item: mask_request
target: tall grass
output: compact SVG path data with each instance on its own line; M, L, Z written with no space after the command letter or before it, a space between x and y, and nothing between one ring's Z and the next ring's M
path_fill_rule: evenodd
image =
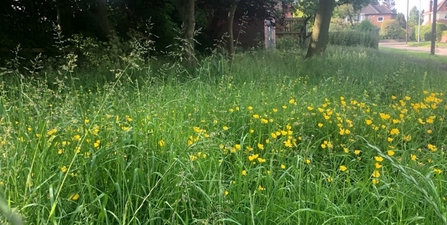
M52 78L56 83L43 79L13 79L3 76L0 100L0 192L7 200L8 208L22 215L25 224L365 224L446 224L446 166L445 152L446 132L445 77L441 71L423 64L414 64L374 50L332 47L325 57L305 61L300 54L289 52L253 52L236 55L231 67L218 55L204 59L192 79L178 79L178 69L164 66L138 73L140 80L126 70L121 71L113 82L91 82L102 74L86 73ZM7 222L3 216L0 223Z

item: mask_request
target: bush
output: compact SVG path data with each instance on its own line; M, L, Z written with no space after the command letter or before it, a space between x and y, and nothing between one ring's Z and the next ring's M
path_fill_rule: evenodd
M430 25L423 25L425 26L421 26L421 38L426 41L431 41L432 33L432 26ZM438 41L440 41L442 36L443 31L447 30L447 25L445 24L436 24L436 37ZM417 26L415 34L417 40L418 31L417 33Z
M329 44L333 45L350 46L362 46L372 48L378 48L378 44L379 38L377 32L375 31L363 32L355 30L351 31L329 32Z
M385 39L401 39L405 38L406 33L405 29L401 28L401 26L398 21L394 20L386 20L388 21L384 21L381 26L381 37Z
M354 27L357 30L363 32L370 32L374 31L377 32L378 28L368 20L363 20L363 21Z
M276 41L276 49L281 50L287 51L292 50L292 51L302 49L302 48L307 46L305 42L304 44L299 38L290 36L286 36L284 37L278 38Z

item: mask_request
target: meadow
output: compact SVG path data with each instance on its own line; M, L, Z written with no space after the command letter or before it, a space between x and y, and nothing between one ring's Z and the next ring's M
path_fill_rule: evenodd
M337 47L331 46L325 56L304 60L301 53L289 51L239 53L230 64L224 56L212 55L201 60L195 74L188 77L186 72L171 64L155 64L136 70L130 68L118 71L112 80L98 82L101 72L88 71L41 75L37 77L12 78L7 74L1 75L0 114L0 195L7 200L7 207L20 214L26 224L279 224L447 224L447 159L445 155L447 144L446 72L428 63L419 63L372 49ZM5 217L0 217L0 223L6 223Z

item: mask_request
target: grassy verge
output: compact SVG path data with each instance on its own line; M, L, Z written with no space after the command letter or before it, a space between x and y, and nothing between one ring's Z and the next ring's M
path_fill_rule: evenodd
M429 47L431 46L431 42L410 42L409 41L408 46L415 47ZM447 43L437 42L436 41L436 46L439 48L447 48Z
M439 55L432 55L427 52L419 51L421 52L415 51L404 50L398 49L383 47L381 47L380 50L386 53L391 54L395 56L404 57L408 60L414 59L418 59L425 60L430 63L440 64L445 65L447 62L447 56Z
M332 47L325 57L305 60L295 52L256 52L237 55L231 67L221 58L213 56L202 61L195 78L179 80L175 71L163 66L157 71L148 70L141 74L147 79L136 80L122 72L114 82L92 84L93 74L74 74L56 79L58 83L49 85L46 79L17 80L2 77L0 101L0 191L8 201L8 207L22 214L26 224L356 224L421 223L446 224L446 136L445 73L425 64L419 65L407 60L373 50ZM153 82L161 73L170 78Z

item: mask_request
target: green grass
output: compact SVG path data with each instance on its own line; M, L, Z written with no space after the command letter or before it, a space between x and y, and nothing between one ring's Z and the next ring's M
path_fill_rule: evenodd
M431 42L427 42L423 41L425 42L410 42L409 41L408 46L415 47L428 47L428 49L431 45ZM447 43L437 42L436 41L436 46L439 48L447 48Z
M57 78L20 80L2 77L0 103L0 194L5 196L9 208L21 214L26 224L365 224L445 224L447 188L445 176L447 161L445 155L447 133L445 95L446 76L444 72L424 64L415 64L410 60L373 50L331 47L325 57L306 60L297 52L251 52L237 55L231 67L217 55L202 60L195 76L189 79L179 79L176 67L161 66L139 74L141 79L133 79L129 71L118 75L116 81L94 84L96 73L68 74ZM0 224L6 220L0 216Z
M415 51L406 50L390 48L386 47L381 47L380 50L386 53L392 54L392 55L400 57L404 57L408 60L423 60L428 63L440 66L438 65L446 65L447 63L447 56L440 55L436 55L436 51L434 55L429 54L429 52Z

